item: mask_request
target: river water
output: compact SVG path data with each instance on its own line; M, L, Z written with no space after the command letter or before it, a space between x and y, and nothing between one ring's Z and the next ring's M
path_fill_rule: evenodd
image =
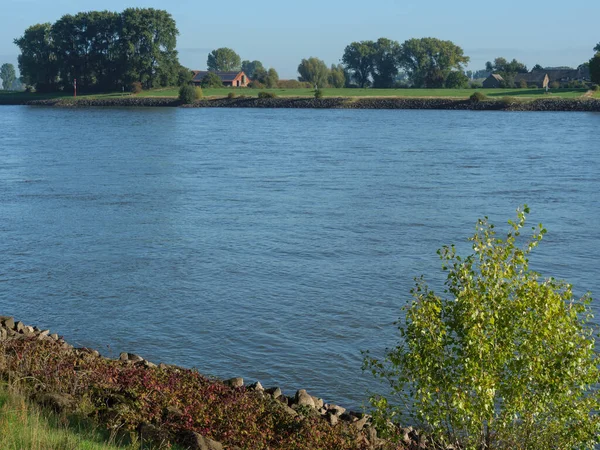
M542 222L550 231L530 261L541 274L569 280L579 296L589 290L600 299L600 114L562 113L441 111L210 109L70 109L6 106L0 108L0 313L58 332L75 345L93 347L110 356L128 350L152 360L196 367L204 373L221 377L239 376L280 387L289 395L300 387L329 401L355 408L365 404L367 390L379 390L377 383L361 371L361 350L380 352L397 341L394 325L416 276L423 274L437 288L444 281L435 249L454 242L464 254L478 217L488 216L503 230L519 204L529 204L532 223Z

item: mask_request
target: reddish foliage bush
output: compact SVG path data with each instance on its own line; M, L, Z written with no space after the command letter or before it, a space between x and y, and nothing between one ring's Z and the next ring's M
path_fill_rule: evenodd
M282 408L277 400L243 388L232 388L216 380L205 377L196 371L171 367L147 367L142 363L125 363L96 356L86 352L63 349L54 342L23 339L0 343L0 375L20 379L26 390L62 393L72 395L80 405L91 405L92 414L101 422L114 429L136 430L143 423L153 424L173 436L179 431L191 430L231 446L256 449L363 449L357 430L343 423L334 428L321 418L293 417Z

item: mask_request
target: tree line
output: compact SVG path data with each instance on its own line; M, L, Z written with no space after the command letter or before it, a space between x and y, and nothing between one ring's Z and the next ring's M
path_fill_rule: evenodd
M128 89L135 82L145 89L157 87L178 86L191 82L191 71L179 63L175 42L179 33L174 20L168 12L151 8L129 8L120 13L105 11L93 11L64 16L54 23L37 24L27 28L22 36L13 41L21 50L18 61L21 78L16 80L12 64L4 64L0 70L4 89L10 89L19 81L42 92L47 91L70 90L77 79L77 87L89 92ZM450 88L481 87L472 79L486 77L491 73L498 73L503 76L507 87L514 87L513 80L516 74L528 72L526 65L514 59L510 61L502 57L486 63L485 70L465 72L465 66L470 60L461 47L450 41L430 37L409 39L401 43L384 37L375 40L354 41L345 47L340 64L326 65L324 61L315 57L303 58L298 66L298 80L280 80L275 68L267 68L258 60L242 60L234 50L229 48L214 49L208 56L207 65L209 71L244 71L255 88L341 87L380 88L404 87L429 88ZM596 55L586 64L596 84L600 81L600 43L595 48ZM220 77L210 73L202 82L203 87L222 87ZM533 69L543 70L542 66L536 65Z
M381 38L376 41L356 41L347 46L341 59L342 63L329 66L321 59L314 57L302 59L297 69L299 74L298 81L317 87L334 87L338 88L354 86L361 87L390 88L396 86L400 78L404 77L414 87L462 87L470 81L464 72L464 65L469 62L469 57L464 55L462 48L449 41L445 41L434 38L410 39L401 44L396 41L385 38ZM209 56L207 63L209 70L222 71L243 70L249 78L269 87L274 87L273 80L268 76L274 69L265 70L260 61L242 61L233 49L222 48L213 51Z
M39 91L55 91L70 88L77 79L77 86L89 91L99 91L120 90L138 81L146 88L175 85L190 77L190 72L179 64L176 48L176 38L179 33L174 20L167 11L150 8L129 8L120 13L105 11L82 12L75 15L65 15L53 24L47 23L34 25L26 29L23 36L13 40L22 52L17 59L23 83L34 87Z

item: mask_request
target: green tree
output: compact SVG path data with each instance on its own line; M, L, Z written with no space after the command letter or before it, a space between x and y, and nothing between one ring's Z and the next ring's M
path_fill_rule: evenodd
M16 75L14 65L9 63L4 63L0 68L0 78L2 81L2 86L4 90L10 90L16 80Z
M255 60L254 61L244 60L241 64L241 69L251 80L255 80L255 74L259 71L266 71L261 61Z
M180 66L177 72L177 86L181 86L189 84L191 84L193 77L192 71L184 66Z
M27 28L22 36L13 41L19 48L21 53L18 57L18 64L20 73L26 85L35 86L37 90L41 92L55 90L58 78L58 66L55 52L54 51L54 43L51 36L51 23L45 23L43 24L37 24Z
M532 237L520 247L527 210L520 210L505 239L497 237L495 227L486 220L478 221L476 234L471 238L474 254L463 259L456 254L454 246L444 247L438 252L448 273L445 291L449 298L438 297L421 277L412 292L414 298L399 326L402 342L387 353L385 361L366 357L365 366L390 382L393 392L410 405L417 420L430 431L438 441L465 449L557 449L592 448L598 442L600 395L596 387L600 379L593 330L588 324L591 319L590 299L588 295L580 299L574 298L571 285L552 279L544 280L527 266L530 253L539 243L546 231L541 225L533 228ZM384 397L374 397L375 419L384 429L385 419L401 411Z
M596 52L600 52L600 42L594 47L594 51Z
M215 50L214 50L208 55L207 64L209 71L237 71L241 70L241 60L238 54L233 50L229 48L220 48ZM250 75L246 74L250 77Z
M467 87L469 83L469 78L461 71L451 71L447 76L445 82L445 87L452 89L461 89Z
M179 32L171 15L165 11L151 8L127 8L121 15L122 27L119 39L121 46L120 52L121 66L125 83L136 81L141 81L145 88L160 86L159 79L170 84L175 84L179 64L176 49L176 39ZM164 77L164 72L168 72L171 76Z
M510 62L506 59L502 57L497 57L493 63L489 62L486 63L486 69L490 72L496 73L500 74L504 79L506 76L510 76L514 77L518 73L527 73L528 70L526 65L514 59Z
M277 82L279 81L279 76L277 72L274 68L269 68L264 83L267 88L273 88L277 86Z
M351 73L351 78L357 83L359 87L364 88L370 84L370 78L373 68L374 63L375 45L374 41L361 41L359 42L353 42L345 48L344 53L342 58L342 62Z
M223 87L223 84L221 79L216 73L212 72L208 72L203 78L201 82L201 87L204 88L218 88Z
M298 73L300 74L299 81L310 82L312 86L323 87L327 85L329 70L324 61L314 57L310 57L310 58L302 60L298 67Z
M422 38L420 39L409 39L403 43L399 60L400 64L405 70L413 85L419 87L436 87L439 83L440 79L444 80L448 74L453 69L464 71L463 65L469 62L469 57L465 56L462 48L449 41L445 41L434 38ZM434 86L430 85L434 82Z
M542 71L544 70L543 66L539 65L541 64L536 64L536 66L535 64L531 70L532 72L537 71Z
M371 71L373 82L373 86L377 88L390 88L394 85L398 72L399 61L401 52L401 47L398 42L385 38L379 38L374 44L373 63Z
M592 81L597 84L600 84L600 51L599 51L591 58L589 62L589 66L590 76Z
M340 65L336 65L332 64L328 76L328 86L336 88L343 88L346 82L344 66Z

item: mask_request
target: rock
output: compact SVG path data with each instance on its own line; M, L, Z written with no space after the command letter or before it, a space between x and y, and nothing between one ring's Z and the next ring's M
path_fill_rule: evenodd
M222 444L209 438L203 436L195 432L186 430L178 434L178 440L185 446L190 450L223 450Z
M25 326L24 329L25 334L28 334L33 335L35 332L34 328L30 326Z
M331 426L333 426L337 425L339 421L338 417L334 414L328 413L327 416L327 418Z
M318 409L322 408L324 406L324 402L323 399L318 398L314 396L311 396L315 405L315 408Z
M0 328L0 341L3 341L7 339L8 338L8 334L6 329L2 328Z
M248 389L254 391L260 392L264 392L264 388L260 382L258 381L248 386Z
M157 366L157 365L149 361L145 360L143 362L144 366L148 367L149 368L156 368Z
M223 381L224 384L234 388L238 388L243 386L244 382L243 378L239 377L236 377Z
M266 393L270 395L275 399L276 399L281 396L282 396L282 392L280 388L278 387L273 387L265 390Z
M297 391L295 398L295 402L297 405L304 406L302 405L309 406L315 409L315 404L313 398L308 394L306 390L302 389Z
M353 422L359 419L356 418L356 417L346 412L339 416L340 419L347 422Z
M127 360L129 361L136 362L140 362L145 360L140 356L135 354L129 353L127 353Z
M2 323L6 329L14 329L15 323L13 318L12 317L8 317L3 320Z
M123 362L128 361L128 353L124 352L122 352L121 354L120 352L119 360Z
M15 331L22 333L25 327L26 326L22 323L24 322L18 321L14 326Z
M298 414L294 409L286 405L282 405L283 410L291 416L294 417L296 417Z
M337 416L341 416L342 414L346 412L346 409L340 406L333 404L327 404L323 406L329 411L330 411Z
M290 402L290 399L289 399L284 395L283 394L275 398L276 400L287 406L289 406Z
M55 393L44 393L37 397L37 401L44 406L51 408L57 412L61 412L70 409L74 404L73 398L69 394Z
M43 330L39 331L38 335L44 337L49 335L50 331L51 330L45 329L47 330Z
M59 337L56 333L52 334L51 333L50 337L52 340L57 341L58 341Z
M147 423L142 423L139 428L139 434L141 445L145 442L156 445L160 448L169 443L169 434L165 431L154 425ZM146 445L142 445L142 448L146 448Z
M361 431L365 426L368 420L368 417L365 416L360 419L356 421L352 424L358 431Z

